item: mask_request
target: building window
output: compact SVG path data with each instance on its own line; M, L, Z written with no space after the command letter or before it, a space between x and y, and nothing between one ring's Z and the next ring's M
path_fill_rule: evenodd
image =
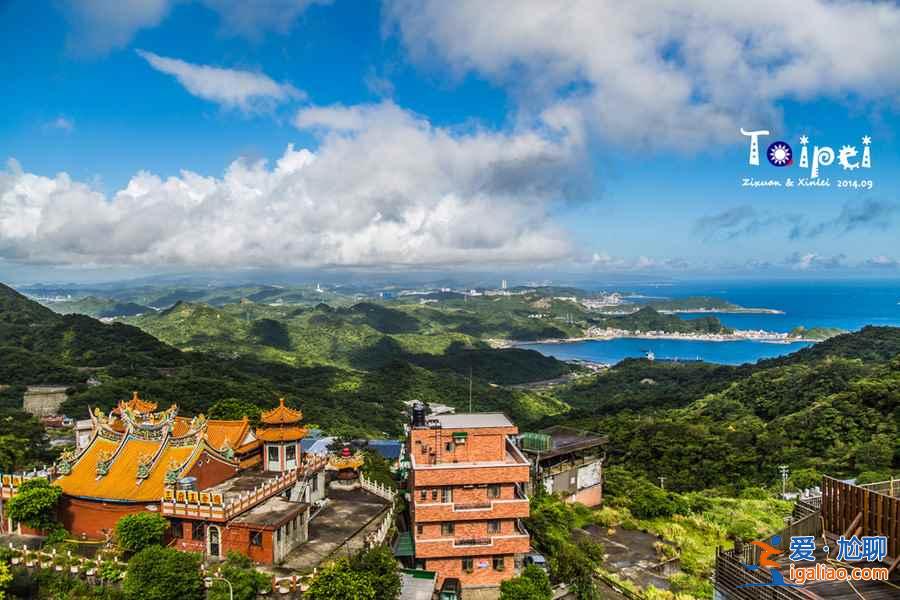
M318 474L314 474L312 477L310 485L312 493L318 491Z
M250 531L250 546L262 547L262 531Z
M497 534L495 533L500 533L501 529L501 520L489 520L487 523L487 529L488 533Z
M277 531L277 541L280 543L283 537L283 528L278 528Z
M416 525L416 529L417 535L422 535L423 533L423 524L420 523Z
M286 461L296 461L296 445L286 446Z
M500 484L489 484L487 488L487 492L488 498L499 498L501 489Z
M452 487L443 487L441 490L441 501L444 503L448 503L452 502Z
M184 537L183 527L183 523L178 520L172 520L170 526L170 535L174 538L179 539Z
M450 536L454 534L455 528L453 522L444 522L441 526L442 535L446 536Z
M420 500L423 501L427 500L428 492L426 489L422 489L421 491L420 489Z
M436 501L438 497L438 489L436 488L431 490L431 498Z
M454 448L454 444L452 442L448 442L445 444L445 448L446 452L453 452Z
M279 462L279 448L276 446L268 446L268 460L271 462Z
M192 539L196 541L205 541L205 525L201 523L194 523L192 526Z
M503 571L505 567L505 558L501 556L495 556L492 560L492 566L495 571Z
M462 566L462 570L467 573L473 573L473 558L464 558L461 560Z

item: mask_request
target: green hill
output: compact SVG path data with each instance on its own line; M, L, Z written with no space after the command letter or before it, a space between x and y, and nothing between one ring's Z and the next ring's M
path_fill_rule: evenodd
M206 305L181 302L166 310L127 320L164 341L183 350L206 352L228 357L246 355L289 364L317 365L366 370L378 369L397 361L405 362L434 370L466 375L472 370L473 375L491 383L510 384L556 378L570 370L566 364L530 350L494 350L474 336L460 332L460 324L479 318L477 314L455 309L438 309L415 305L386 306L366 301L347 307L331 307L323 303L309 308L275 307L247 301L216 308Z
M558 397L574 409L547 422L566 422L610 434L611 464L624 464L654 480L661 475L676 490L704 489L720 486L733 490L752 485L775 483L780 463L788 465L797 480L812 486L822 472L879 478L900 467L900 328L867 327L859 332L841 335L787 356L737 367L694 363L679 364L629 360L590 380L559 390Z
M599 327L611 328L629 331L663 331L669 333L731 333L733 330L724 326L716 317L708 316L692 319L683 319L674 315L661 313L650 307L644 307L633 313L620 316L612 316L591 320L592 324Z
M276 308L248 303L221 310L182 302L151 318L171 336L181 336L196 346L193 352L184 352L131 325L120 323L107 324L83 315L59 315L3 286L0 312L0 384L12 384L20 395L24 385L49 382L71 384L69 399L63 406L64 413L81 418L91 406L108 410L134 390L163 406L176 402L185 415L207 412L216 401L237 397L267 409L281 396L302 409L310 422L334 432L357 436L399 435L406 420L406 400L417 399L463 407L468 404L468 364L464 349L454 348L443 364L436 354L425 361L406 348L415 345L405 339L399 352L410 360L388 357L366 371L326 364L313 364L297 350L285 359L283 347L315 329L306 323L312 317L335 311L322 309ZM562 364L537 355L483 350L477 357L472 384L475 406L487 410L501 410L526 423L568 408L550 396L492 386L483 377L530 373L532 362L552 372L557 372ZM397 323L364 307L341 313L339 327L348 337L363 329L377 341L386 335L354 320L373 322L384 328L397 329ZM328 328L317 333L321 344L334 333ZM98 378L100 385L86 386L87 376ZM300 320L284 326L280 318ZM208 346L222 352L206 352ZM3 401L15 405L15 397Z

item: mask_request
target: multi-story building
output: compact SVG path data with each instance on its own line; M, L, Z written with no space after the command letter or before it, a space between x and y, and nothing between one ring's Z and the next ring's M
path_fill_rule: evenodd
M425 569L437 573L436 584L446 599L461 593L464 599L494 594L502 581L515 576L522 555L530 550L530 538L520 520L529 515L529 505L525 490L529 477L529 462L510 438L519 432L504 414L495 413L448 414L426 417L424 406L417 404L413 409L412 425L409 438L410 474L410 509L416 562Z

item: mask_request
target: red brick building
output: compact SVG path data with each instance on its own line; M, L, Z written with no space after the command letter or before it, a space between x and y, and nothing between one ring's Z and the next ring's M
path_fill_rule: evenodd
M452 414L426 417L423 406L417 405L414 409L409 441L409 455L411 459L410 490L410 508L416 561L427 570L437 571L437 588L447 591L460 590L464 596L480 588L496 588L503 581L516 575L518 559L530 549L530 537L519 519L529 516L529 503L524 491L529 479L529 463L510 438L519 432L504 414L496 413Z

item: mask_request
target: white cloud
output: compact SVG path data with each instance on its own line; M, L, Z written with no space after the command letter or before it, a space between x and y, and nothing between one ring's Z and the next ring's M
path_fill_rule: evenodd
M289 31L295 20L309 7L318 4L330 4L332 0L266 0L262 2L249 2L245 0L204 0L204 4L219 13L226 31L251 39L259 39L262 34L268 31L283 33Z
M200 98L217 103L228 108L239 108L246 111L271 109L275 105L286 101L305 98L305 94L289 84L276 82L262 73L194 64L178 59L165 57L143 50L135 51L156 70L174 77L189 93Z
M882 269L895 269L900 268L900 260L895 259L885 255L879 255L865 260L865 265L871 267Z
M156 26L166 17L174 4L173 0L131 0L127 2L120 0L70 0L66 2L68 15L74 29L68 36L68 48L76 54L87 55L99 55L114 49L125 47L139 30Z
M562 4L537 0L482 1L478 0L388 0L385 12L388 23L396 26L415 60L425 63L437 56L461 74L472 70L513 89L525 109L538 111L557 104L577 112L608 140L639 146L701 148L709 144L742 142L738 127L778 126L780 102L787 99L838 98L893 99L900 90L900 70L896 69L900 48L900 7L888 2L801 0L786 3L776 0L740 3L717 0L639 0L627 3L608 0L576 0Z
M840 254L829 256L820 255L814 252L802 253L796 252L784 259L784 265L791 269L804 271L808 270L829 269L833 269L846 266L846 254Z
M61 115L55 119L44 124L44 129L48 131L53 130L62 131L66 133L71 133L75 127L73 120Z
M0 257L25 263L226 266L298 266L471 265L548 262L568 257L573 252L566 235L548 216L580 169L576 158L582 155L577 139L563 131L459 132L439 128L391 103L356 107L312 108L300 111L296 120L302 127L316 127L324 136L316 152L289 147L273 167L236 160L219 179L188 172L166 179L141 171L125 187L109 197L63 173L51 178L25 172L13 161L0 175Z
M68 16L73 29L70 33L68 43L70 50L81 55L100 55L114 49L126 47L140 30L153 28L160 24L178 3L185 4L190 0L64 0ZM245 0L201 0L202 4L219 14L224 32L255 40L268 31L286 33L301 14L309 7L316 4L329 4L332 0L266 0L262 2L249 2Z

